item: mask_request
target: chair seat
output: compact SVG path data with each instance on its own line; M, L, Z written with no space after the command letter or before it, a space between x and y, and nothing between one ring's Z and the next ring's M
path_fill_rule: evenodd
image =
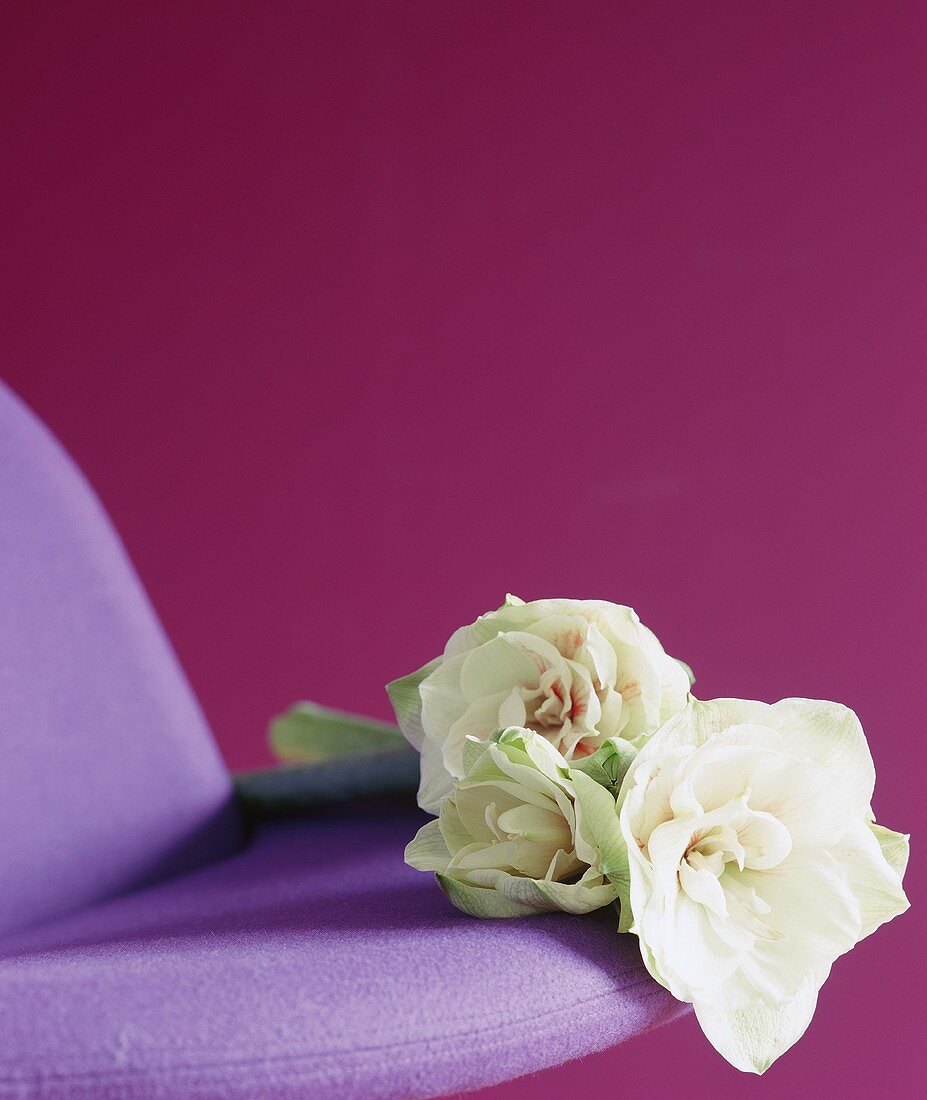
M260 825L246 850L221 862L5 940L0 947L0 1097L125 1097L390 1097L435 1096L505 1080L609 1046L687 1011L646 974L633 936L617 936L612 912L580 918L558 915L494 922L477 921L454 911L431 879L403 865L402 849L422 820L416 811L396 806L358 813L357 808L308 820Z

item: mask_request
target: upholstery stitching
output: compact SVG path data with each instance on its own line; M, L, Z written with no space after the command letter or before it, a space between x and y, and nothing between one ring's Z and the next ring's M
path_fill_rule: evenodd
M128 1080L168 1069L172 1072L193 1073L219 1069L224 1067L241 1068L293 1064L302 1062L310 1064L334 1060L350 1055L361 1055L368 1057L389 1050L435 1047L469 1038L474 1038L497 1030L498 1024L471 1030L462 1031L432 1039L413 1039L367 1047L346 1048L317 1054L281 1054L263 1057L239 1059L227 1057L200 1063L172 1064L168 1066L128 1067L116 1070L83 1070L36 1074L32 1073L0 1076L0 1085L20 1086L29 1082L59 1082L83 1080L90 1081L122 1078ZM579 1009L585 1009L618 993L649 985L660 988L649 975L625 986L616 986L603 993L517 1020L511 1025L517 1028L534 1027L547 1018ZM398 1067L408 1065L413 1059L405 1059L392 1064ZM496 1046L502 1045L498 1037L490 1044Z

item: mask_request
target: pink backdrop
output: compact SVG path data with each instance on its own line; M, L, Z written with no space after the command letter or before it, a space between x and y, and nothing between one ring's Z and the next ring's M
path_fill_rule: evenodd
M925 461L927 10L921 3L492 3L23 3L7 6L0 45L5 154L0 189L10 265L2 280L4 376L59 433L103 495L153 596L232 767L264 763L266 719L300 696L387 716L383 683L432 657L453 627L498 603L504 594L595 596L628 602L697 673L699 695L826 696L854 705L868 730L880 776L875 811L919 841L908 885L915 909L837 964L807 1037L759 1083L726 1067L689 1020L582 1063L492 1091L493 1098L652 1095L913 1096L924 1083L921 1030L924 888L917 854L924 843Z

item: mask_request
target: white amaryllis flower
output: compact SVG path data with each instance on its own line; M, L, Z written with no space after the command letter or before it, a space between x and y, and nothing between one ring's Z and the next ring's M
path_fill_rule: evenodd
M418 800L422 808L435 812L455 779L463 776L463 749L467 736L485 740L498 728L514 726L528 727L546 738L568 761L591 754L608 739L619 736L637 746L687 703L691 677L686 666L667 655L655 635L644 626L631 608L606 602L557 599L528 602L509 595L503 606L453 633L442 655L415 673L387 686L403 734L421 754L421 781Z
M836 958L909 906L901 884L907 857L907 837L876 826L869 807L876 776L865 737L855 713L836 703L789 698L773 705L727 699L693 703L670 721L642 749L626 775L619 798L621 827L629 857L630 907L622 897L622 930L631 922L650 973L680 999L693 1003L702 1030L720 1053L739 1069L760 1073L801 1036L811 1019L818 992Z
M546 739L523 727L497 732L491 741L467 740L464 752L465 774L442 804L439 818L423 826L405 850L406 862L419 870L433 871L452 904L476 917L513 917L557 909L579 915L613 902L619 891L606 874L611 867L626 875L627 861L616 815L614 795L585 774L572 771L564 758Z

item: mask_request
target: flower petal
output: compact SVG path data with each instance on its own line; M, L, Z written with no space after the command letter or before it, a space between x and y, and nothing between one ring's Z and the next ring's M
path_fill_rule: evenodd
M840 863L828 852L793 852L775 868L763 871L746 870L737 876L744 887L754 889L758 898L769 907L769 915L763 919L772 932L781 934L765 942L764 955L768 953L766 966L785 965L793 975L803 972L819 971L854 946L860 937L861 919L859 902L851 891Z
M801 758L808 757L834 776L835 783L850 796L854 810L861 816L867 816L875 782L875 771L869 748L858 717L847 707L834 702L791 698L779 701L768 708L772 719L766 722L782 734L787 751Z
M498 815L498 825L503 832L512 836L518 836L533 842L546 843L560 843L572 848L569 826L563 815L555 809L542 808L528 804L522 804L506 810Z
M527 717L527 712L522 689L518 687L513 687L497 711L497 722L504 727L524 727Z
M639 921L641 938L646 938L659 974L658 979L678 997L685 1000L694 1000L693 991L721 988L736 970L739 962L738 953L716 934L711 922L709 912L704 906L691 900L685 892L680 891L675 899L671 913L664 913L654 906Z
M573 777L577 814L577 854L589 864L598 868L612 883L626 885L629 880L627 848L621 831L615 799L609 791L581 772L574 772Z
M431 737L442 742L447 732L466 711L467 703L460 690L460 671L465 657L456 657L449 659L441 659L434 668L420 683L418 688L421 700L420 715L420 727L425 738Z
M746 724L769 725L763 721L764 713L770 709L768 704L748 700L721 698L705 702L692 698L684 709L668 719L643 747L636 763L641 763L662 756L670 750L686 747L697 747L729 727Z
M442 747L442 754L445 768L452 777L461 778L465 773L463 758L465 742L469 736L487 742L499 725L499 709L504 699L503 695L497 694L482 698L469 705L447 731ZM439 740L430 736L430 697L426 695L423 713L426 732L426 742L440 744Z
M879 839L872 828L860 821L833 853L847 877L849 887L860 905L862 924L859 939L865 938L880 926L906 910L909 906L900 875L886 859ZM907 849L907 838L881 828L880 832L901 839Z
M739 830L739 839L745 851L745 864L749 869L762 870L773 868L787 858L792 849L792 838L787 828L776 817L761 811L750 811L746 825Z
M417 799L419 806L428 812L437 813L444 797L452 791L454 780L445 767L440 745L427 739L423 742L420 758L420 784Z
M574 775L578 771L587 775L598 784L607 787L616 797L627 772L635 758L637 751L631 743L619 737L614 737L605 741L597 751L588 757L571 760L570 767Z
M467 735L462 748L462 760L464 775L469 774L473 769L486 750L488 742L473 735Z
M536 636L514 631L500 635L466 654L460 672L460 690L469 702L498 693L508 695L513 686L536 686L542 671L547 668L559 669L564 676L570 676L567 662L551 644Z
M385 686L400 728L413 747L420 751L424 737L421 720L422 702L419 689L422 681L437 669L443 659L439 657L409 675L395 680Z
M535 904L516 899L494 888L477 887L437 872L435 877L447 897L456 908L473 917L488 919L508 918L528 916L552 908L552 904L534 890ZM529 880L512 880L522 882L531 885Z
M422 871L443 871L448 865L450 855L438 821L434 820L421 827L405 849L405 861L409 866Z
M612 883L604 882L597 885L586 885L581 882L570 884L543 880L535 883L540 894L549 900L552 906L558 910L576 915L581 915L603 907L615 901L618 895L618 887Z
M899 877L903 878L908 863L909 853L909 835L895 832L873 822L870 827L880 846L886 860Z
M504 630L519 629L534 622L538 616L535 604L527 604L515 596L508 594L502 606L495 610L479 616L473 623L460 627L452 634L445 647L445 656L449 658L465 653L491 639Z
M724 890L717 876L707 869L695 869L684 859L679 866L679 878L681 887L691 900L703 906L722 920L726 920L728 916L726 900Z
M731 1064L742 1071L762 1074L773 1062L802 1036L811 1021L816 1005L818 989L816 982L810 980L798 995L779 1005L726 1010L695 1003L695 1013L703 1032L718 1052Z

